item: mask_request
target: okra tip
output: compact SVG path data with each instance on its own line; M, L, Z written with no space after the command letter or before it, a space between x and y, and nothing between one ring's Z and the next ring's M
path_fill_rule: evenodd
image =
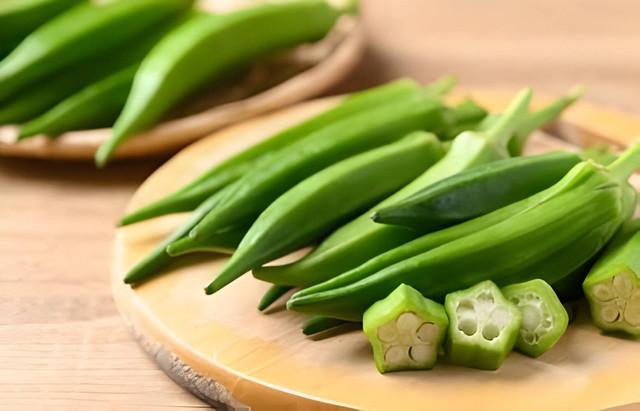
M335 8L335 9L344 14L354 14L354 15L359 13L359 0L332 0L327 2Z
M104 143L100 145L100 146L96 152L94 158L95 164L97 168L101 169L105 167L109 159L115 150L115 146L109 144L109 140Z
M586 91L586 86L583 84L577 84L570 88L568 92L566 93L566 97L570 102L574 102L581 98L584 94Z
M446 94L455 87L458 83L458 78L453 75L447 75L442 77L441 77L424 87L424 92L428 94L432 94L436 96L441 96Z

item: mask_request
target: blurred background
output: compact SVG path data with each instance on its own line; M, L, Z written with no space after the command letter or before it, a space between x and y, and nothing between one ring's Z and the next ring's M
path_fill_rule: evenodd
M164 160L159 159L116 162L104 171L97 171L92 162L76 163L0 158L0 335L0 407L39 406L45 403L55 406L109 406L110 402L133 407L198 407L204 405L170 381L143 352L129 334L112 301L109 283L109 263L116 219L135 190ZM515 89L528 85L543 93L561 93L577 82L589 86L584 100L640 115L640 31L638 27L640 4L637 0L570 0L548 1L498 0L483 2L463 0L364 0L361 8L369 43L364 57L352 74L329 94L353 91L405 75L424 83L445 74L457 74L462 87ZM60 220L60 215L71 212L75 218Z
M588 86L587 101L608 105L639 114L640 33L637 22L640 4L633 0L571 0L549 1L496 0L488 2L461 0L364 0L362 9L369 45L365 58L341 89L356 89L400 76L409 76L423 82L448 73L458 75L462 87L496 87L514 89L527 85L534 87L536 92L561 93L574 83L584 83Z

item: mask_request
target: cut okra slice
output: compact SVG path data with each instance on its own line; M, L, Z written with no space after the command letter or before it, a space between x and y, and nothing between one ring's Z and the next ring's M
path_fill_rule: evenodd
M522 322L515 345L516 350L532 357L538 357L554 346L564 333L567 327L569 319L568 314L551 286L543 280L535 279L527 282L507 286L502 289L503 296L516 305L522 313Z
M593 320L596 326L605 331L620 331L637 337L640 336L640 231L640 219L630 222L620 230L587 276L583 284L583 289L589 303Z
M450 361L455 364L475 368L491 370L498 369L505 358L513 348L519 333L522 317L520 310L503 296L499 288L491 281L487 280L465 290L454 292L447 295L445 299L445 309L450 321L445 348Z
M386 298L375 303L363 314L363 329L373 348L375 365L380 373L405 370L431 369L437 361L438 353L444 339L447 327L449 322L443 306L431 300L424 298L418 291L402 283Z

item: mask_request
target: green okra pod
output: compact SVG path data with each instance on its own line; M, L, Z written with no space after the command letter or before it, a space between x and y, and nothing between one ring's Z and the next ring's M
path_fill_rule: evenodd
M507 286L501 290L505 298L515 304L522 313L522 321L515 347L519 351L532 357L538 357L553 347L563 335L567 327L569 320L568 314L551 286L541 279L535 279L526 282Z
M87 0L4 0L0 2L0 33L0 60L8 54L28 35L40 26L70 8Z
M376 256L418 237L418 233L404 228L376 224L370 220L368 212L336 230L308 255L299 261L287 265L262 267L254 270L254 276L267 282L292 285L310 285L320 283L358 266ZM508 157L506 147L517 126L526 115L532 90L528 89L520 93L509 108L500 122L495 122L491 129L483 133L465 132L455 138L449 150L441 160L412 182L376 206L375 209L397 202L434 183L469 168Z
M252 269L286 255L317 240L418 176L438 160L442 154L440 144L436 136L419 130L396 142L347 158L320 171L286 191L264 210L253 224L229 261L207 289L208 293L215 292Z
M622 332L634 336L640 336L640 219L636 219L623 226L591 270L584 281L583 288L590 307L592 318L596 326L605 331L613 331Z
M253 167L247 174L229 186L229 191L224 200L196 226L189 236L194 246L232 227L249 225L279 196L304 179L329 166L349 157L397 140L412 131L426 129L435 124L441 124L442 105L439 101L428 98L420 97L412 100L400 102L390 106L385 106L352 116L321 129L305 138L285 147L267 158L258 166Z
M501 293L499 288L492 281L484 281L470 288L448 294L445 299L445 308L450 322L445 345L445 350L450 361L455 364L475 368L490 370L497 370L504 360L512 350L519 334L522 318L522 314L515 304L506 299Z
M491 227L527 210L548 199L565 188L557 184L552 190L546 190L528 198L472 220L424 235L416 239L372 258L361 265L319 284L312 285L297 292L296 298L319 293L336 289L352 284L368 277L385 268L436 248L447 243Z
M305 321L303 325L302 330L303 334L308 336L316 334L350 323L345 321L337 319L326 317L322 317L314 316Z
M209 198L191 213L186 221L177 229L157 246L146 256L133 267L129 270L124 279L124 282L130 284L146 280L171 264L172 259L165 251L166 247L173 242L187 235L192 228L212 209L219 203L224 194L224 189Z
M111 126L121 111L130 89L137 67L137 63L88 86L76 93L63 100L44 113L21 125L18 140L41 134L54 138L68 131L87 129L92 129Z
M236 180L252 169L256 161L263 157L297 141L329 125L353 115L384 105L415 98L422 93L420 86L412 80L402 79L351 95L336 106L309 119L276 134L214 166L190 183L172 194L137 210L122 218L121 225L126 225L167 214L193 210L201 203L223 187Z
M432 369L438 358L438 353L447 332L449 321L444 307L440 304L425 298L416 290L406 285L401 284L385 298L375 303L363 314L363 329L373 348L375 365L380 373L405 370Z
M116 0L107 2L89 2L78 5L41 26L25 38L0 64L0 102L5 101L25 87L82 61L101 60L97 56L118 46L152 29L163 22L175 17L191 7L193 0Z
M4 105L0 106L0 124L19 124L36 118L66 99L76 94L85 88L103 80L113 74L138 64L158 40L174 27L179 18L173 18L143 35L132 45L124 50L114 50L99 58L83 61L65 71L34 85L28 87ZM83 107L78 113L79 118L83 117L83 112L88 109Z
M174 257L196 252L210 252L217 253L221 252L229 254L233 254L250 228L248 227L235 227L228 230L223 231L210 236L203 240L196 243L187 235L184 236L167 245L166 252L169 256Z
M355 281L315 293L294 294L287 304L288 309L319 315L357 321L368 306L401 283L411 285L428 298L439 301L449 292L486 280L491 280L502 286L538 278L554 283L564 278L591 258L606 244L619 226L631 216L635 207L636 192L626 181L636 166L640 165L640 144L636 144L615 162L606 168L589 161L578 164L557 184L535 196L540 202L531 205L529 198L522 201L530 206L510 218L475 233L470 234L389 266L364 278L355 277ZM501 210L496 210L494 215L500 215ZM509 208L519 207L518 202ZM473 225L474 220L463 224ZM491 218L490 214L480 219Z
M104 166L119 145L128 139L152 126L171 108L182 99L202 86L219 81L230 72L251 64L256 59L277 51L303 43L318 40L324 37L344 11L332 7L324 0L302 0L293 2L263 4L222 15L198 14L186 22L161 41L144 60L135 78L131 92L121 115L115 123L112 136L99 149L95 157L97 166Z
M276 285L272 285L263 296L260 301L258 305L258 310L263 311L274 303L294 287Z
M530 196L551 186L557 182L574 166L582 160L579 155L567 152L552 152L534 156L508 158L471 168L428 186L403 200L374 212L371 217L377 223L403 226L422 232L430 232L480 216Z

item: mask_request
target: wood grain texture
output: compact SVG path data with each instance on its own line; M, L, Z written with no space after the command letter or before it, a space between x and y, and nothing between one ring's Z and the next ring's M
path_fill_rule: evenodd
M144 404L152 408L191 408L205 405L171 382L143 353L126 330L111 300L108 273L115 222L138 185L159 165L159 161L123 162L98 173L89 165L32 160L8 160L0 158L0 324L0 408L41 409L46 406L83 409L87 407L140 409ZM637 35L637 21L640 5L636 0L531 2L519 0L496 0L488 3L466 0L367 0L363 7L364 19L370 48L356 72L331 93L350 91L404 75L426 82L447 73L460 75L462 86L513 89L528 84L547 94L560 93L579 81L590 86L584 100L640 114L640 84L636 79L640 68L640 42Z

